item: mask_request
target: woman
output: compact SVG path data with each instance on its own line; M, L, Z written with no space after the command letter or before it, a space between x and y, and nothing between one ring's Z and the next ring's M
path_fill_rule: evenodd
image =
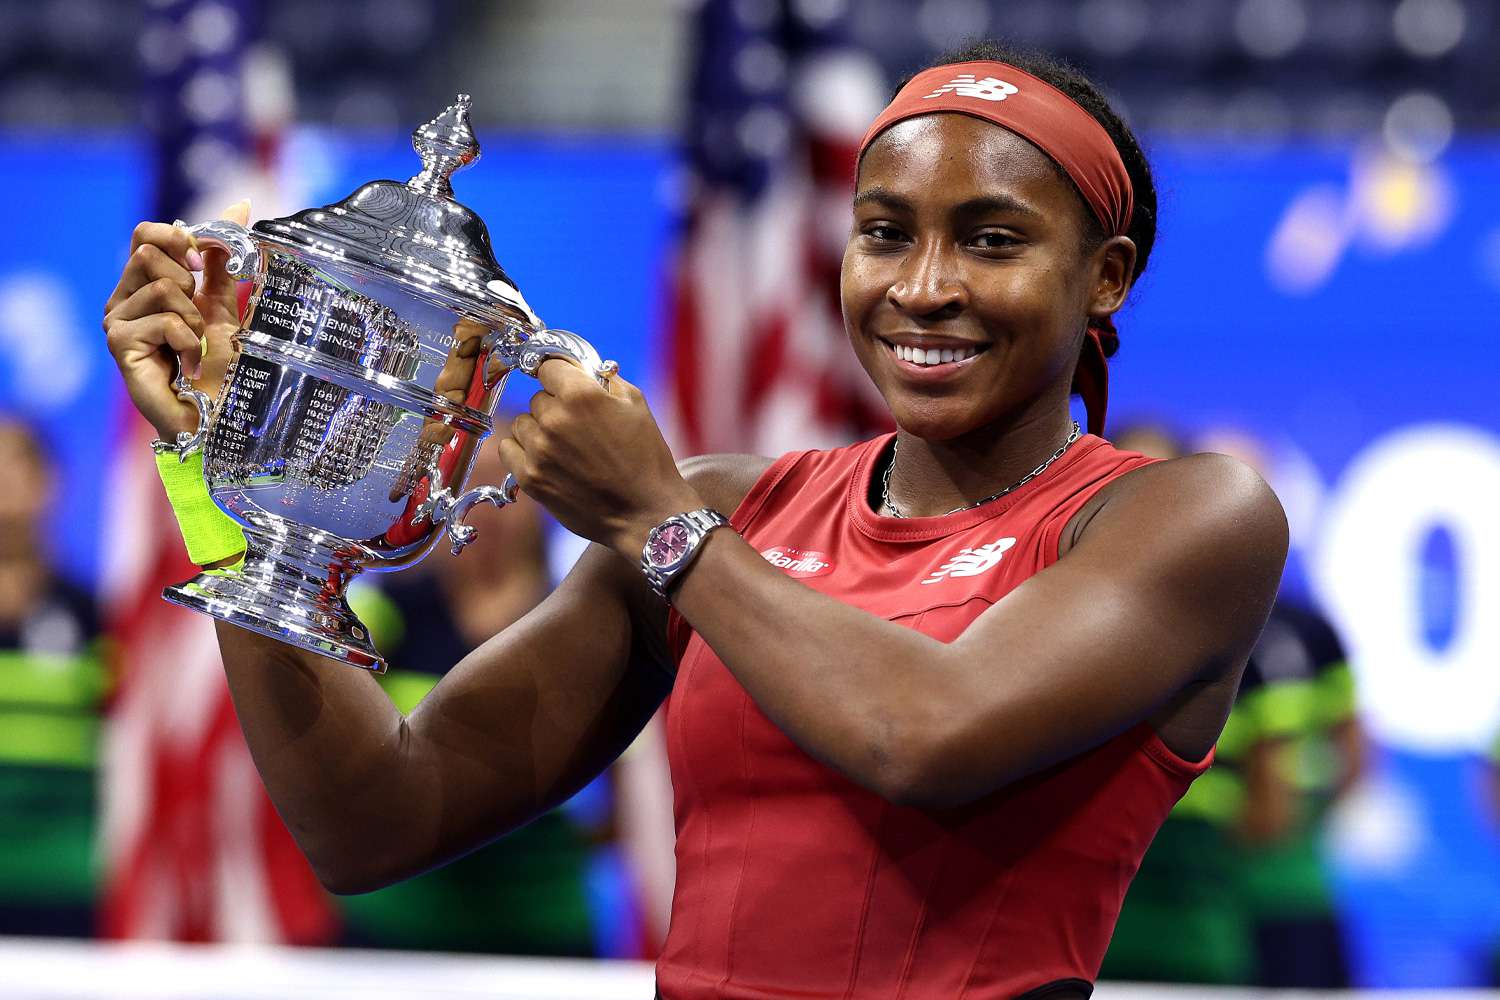
M518 826L570 795L619 753L667 695L678 830L678 887L658 980L663 997L1088 996L1129 878L1166 811L1208 763L1247 655L1270 606L1286 550L1286 526L1274 494L1246 467L1212 454L1153 464L1103 441L1104 359L1114 341L1111 322L1145 263L1154 232L1154 191L1137 145L1087 81L1052 62L986 49L962 53L912 79L877 121L863 147L841 291L849 338L901 430L847 449L765 458L713 455L676 465L639 392L621 378L604 391L568 363L543 365L540 391L500 450L525 490L593 546L565 582L536 610L467 657L404 719L368 677L221 624L220 640L240 720L272 797L326 885L338 892L363 892L442 862ZM230 328L215 267L200 308L189 301L191 249L178 229L143 223L105 325L134 400L166 437L189 421L168 389L164 343L197 365L196 332L208 333L210 364ZM1075 381L1090 408L1090 434L1080 437L1067 408ZM727 529L709 511L734 512Z

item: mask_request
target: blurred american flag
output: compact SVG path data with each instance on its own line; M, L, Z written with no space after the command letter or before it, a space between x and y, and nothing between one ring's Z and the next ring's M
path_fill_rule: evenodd
M686 150L676 186L685 217L671 276L671 298L667 320L668 398L655 408L679 457L708 452L751 452L774 456L795 448L841 445L888 427L889 415L845 343L839 298L839 270L849 226L855 157L859 139L886 100L884 79L874 60L852 43L847 5L823 0L705 0L694 15L695 55L686 90ZM659 716L640 737L619 768L622 835L646 919L647 942L658 947L666 934L673 878L670 790Z
M706 0L695 17L696 54L688 85L686 162L680 187L687 215L674 268L668 330L671 400L662 412L681 454L747 450L772 456L793 448L838 445L885 428L890 418L846 345L839 302L838 273L848 229L856 144L886 98L884 78L873 59L851 42L848 5L814 0Z
M269 802L235 720L211 620L164 603L161 590L194 575L152 463L148 442L156 435L121 396L105 523L103 588L115 652L116 684L104 746L101 847L104 870L101 932L108 937L205 941L323 943L332 938L336 925L326 896ZM253 48L258 12L254 0L161 0L148 6L139 41L147 80L147 115L156 154L157 179L152 219L209 218L234 200L272 187L280 128L291 112L273 54Z

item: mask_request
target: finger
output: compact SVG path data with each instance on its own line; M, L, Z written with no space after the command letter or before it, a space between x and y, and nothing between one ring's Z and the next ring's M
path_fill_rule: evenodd
M537 379L548 393L561 398L578 391L593 380L574 362L560 358L549 358L540 365L537 372Z
M245 198L225 208L219 217L223 220L233 222L242 226L248 225L251 209L251 202L249 198Z
M234 298L237 281L227 272L228 250L218 245L208 245L203 248L205 264L203 269L204 283L202 292L220 308L227 310L227 316L237 315L237 305ZM244 226L248 225L251 203L247 197L227 207L220 213L220 219Z
M419 441L426 445L446 446L456 434L455 430L449 425L438 419L429 418L425 420L419 436Z
M469 359L477 357L486 337L490 332L490 327L471 319L465 318L458 321L453 328L454 344L453 350L460 358Z
M204 248L203 284L199 294L226 318L236 317L238 313L236 295L238 282L227 270L229 251L217 245L209 245Z
M187 325L195 331L195 336L203 334L204 322L201 313L188 295L169 278L160 278L141 287L113 309L106 317L106 321L137 319L160 313L173 313L179 315Z
M545 423L548 414L557 406L562 405L561 401L544 389L535 393L531 398L528 405L529 413L540 423Z
M530 451L537 447L541 437L541 430L536 418L529 413L522 413L513 420L511 426L511 437L525 450Z
M119 320L112 324L109 333L111 349L117 358L164 347L176 354L183 371L191 378L195 378L201 363L201 341L197 333L190 329L179 315L171 312L126 320Z
M512 436L500 440L497 445L502 465L508 473L516 476L517 480L524 489L530 482L530 477L525 471L525 450Z
M107 313L143 286L162 279L168 279L189 296L194 295L195 285L192 274L180 263L154 244L147 243L140 246L132 253L123 270L119 281L106 306Z
M133 230L131 248L132 255L141 245L148 244L157 246L189 271L200 271L203 266L202 257L197 248L196 240L184 228L159 222L142 222Z
M639 388L616 372L609 376L605 384L605 389L610 395L636 399L644 398Z

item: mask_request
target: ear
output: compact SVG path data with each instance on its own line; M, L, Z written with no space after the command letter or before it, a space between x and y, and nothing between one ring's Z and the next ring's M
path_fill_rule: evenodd
M1107 238L1095 251L1090 261L1091 283L1088 310L1091 319L1100 319L1110 316L1123 305L1132 285L1137 249L1133 241L1124 235Z

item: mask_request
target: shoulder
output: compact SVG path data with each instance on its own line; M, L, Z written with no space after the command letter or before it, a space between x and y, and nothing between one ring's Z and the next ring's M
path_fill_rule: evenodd
M1148 464L1121 476L1100 492L1098 509L1090 524L1132 525L1192 537L1206 534L1221 542L1234 537L1254 546L1278 548L1284 555L1288 536L1287 520L1279 500L1265 480L1253 469L1237 459L1217 453L1203 453Z
M1062 562L1078 559L1075 569L1110 582L1107 593L1131 608L1131 618L1170 628L1198 651L1194 677L1150 720L1169 747L1192 758L1211 744L1222 728L1243 671L1278 591L1288 548L1288 527L1280 502L1260 475L1236 458L1208 453L1153 463L1124 474L1101 491L1101 503Z
M741 454L707 454L683 459L678 462L679 471L709 506L727 515L737 508L761 476L773 463L773 459L761 456Z
M1248 639L1253 644L1278 589L1288 547L1288 525L1278 498L1258 473L1237 459L1207 453L1154 463L1122 475L1102 490L1098 506L1079 528L1067 558L1083 557L1130 586L1208 616L1239 617L1236 608L1259 607Z

